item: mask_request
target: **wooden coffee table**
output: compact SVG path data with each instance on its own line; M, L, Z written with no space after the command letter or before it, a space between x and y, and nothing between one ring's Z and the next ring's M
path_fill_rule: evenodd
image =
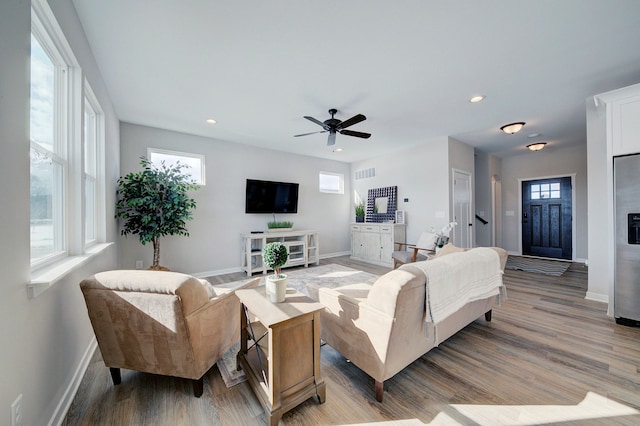
M286 299L283 303L272 303L266 295L264 285L256 288L237 290L236 294L241 302L241 347L238 356L238 366L243 369L249 383L264 409L268 425L277 425L283 414L310 398L315 396L321 404L326 398L325 384L320 373L320 311L324 309L323 305L288 287Z

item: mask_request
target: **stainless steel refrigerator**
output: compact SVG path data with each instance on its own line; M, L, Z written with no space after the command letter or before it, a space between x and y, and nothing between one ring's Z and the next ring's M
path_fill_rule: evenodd
M614 169L615 249L614 314L617 323L627 325L640 326L640 154L614 157Z

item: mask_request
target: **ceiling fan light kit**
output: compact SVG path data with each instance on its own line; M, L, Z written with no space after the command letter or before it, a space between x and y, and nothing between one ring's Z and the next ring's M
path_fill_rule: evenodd
M336 133L339 133L343 135L356 137L366 139L367 139L372 135L369 133L361 132L345 129L367 119L363 114L358 114L344 121L342 121L334 117L338 110L334 108L328 110L329 114L331 114L331 118L326 120L323 122L312 117L308 116L304 116L304 118L315 123L322 127L325 130L294 135L294 137L306 136L308 135L322 133L329 133L327 142L327 146L331 146L335 145L336 137Z
M507 134L514 134L518 132L523 128L526 123L524 122L514 122L516 123L511 123L500 127L500 130Z

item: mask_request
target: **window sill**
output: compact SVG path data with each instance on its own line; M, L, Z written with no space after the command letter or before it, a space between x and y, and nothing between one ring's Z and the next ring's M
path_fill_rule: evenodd
M27 285L27 294L29 299L34 298L38 296L51 287L67 275L85 264L91 259L103 252L114 243L107 243L97 244L88 249L84 255L76 256L70 256L65 258L59 262L39 270L32 274L31 280Z

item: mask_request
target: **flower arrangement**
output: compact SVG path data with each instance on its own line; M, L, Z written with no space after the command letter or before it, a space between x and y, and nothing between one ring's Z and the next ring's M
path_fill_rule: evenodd
M287 247L283 243L277 242L273 242L265 245L262 252L263 257L264 261L269 267L273 269L275 274L276 278L281 278L281 267L287 262L288 258L288 252Z
M457 224L457 222L453 221L443 227L439 232L436 232L435 228L432 226L429 231L437 236L435 243L435 247L441 248L446 245L449 240L449 235L451 231Z

